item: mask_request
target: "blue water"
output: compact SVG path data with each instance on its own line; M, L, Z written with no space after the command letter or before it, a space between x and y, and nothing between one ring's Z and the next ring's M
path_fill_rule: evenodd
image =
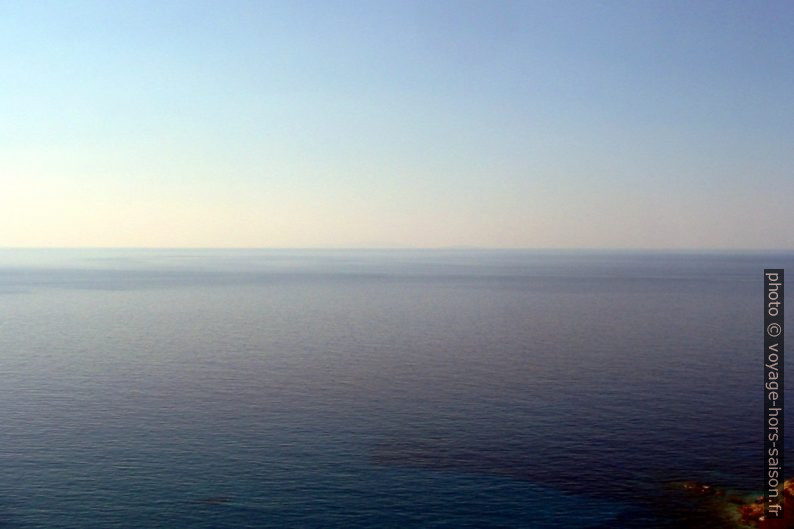
M669 486L676 481L693 479L745 492L761 489L762 268L794 266L794 254L416 251L1 250L0 255L0 528L533 528L701 528L708 514Z

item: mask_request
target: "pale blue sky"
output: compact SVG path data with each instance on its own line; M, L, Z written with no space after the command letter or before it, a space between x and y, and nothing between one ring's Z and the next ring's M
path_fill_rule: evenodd
M224 2L0 1L0 246L405 247L469 246L567 248L794 248L794 2L491 2Z

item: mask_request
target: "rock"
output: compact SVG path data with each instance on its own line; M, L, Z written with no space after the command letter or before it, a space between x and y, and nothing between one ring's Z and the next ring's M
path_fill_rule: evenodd
M754 503L742 505L741 504L738 508L742 521L747 522L755 521L756 522L763 518L764 514L764 507L763 503Z
M782 490L784 499L794 498L794 479L789 479L791 480L786 480L783 484Z
M794 478L784 482L781 486L781 495L783 502L785 519L766 518L764 511L764 496L757 496L750 498L738 496L734 494L726 494L726 491L714 487L710 485L692 481L683 482L678 484L680 488L696 496L703 498L711 504L715 514L715 520L719 516L719 512L731 511L736 514L730 518L735 520L737 528L778 529L794 529Z

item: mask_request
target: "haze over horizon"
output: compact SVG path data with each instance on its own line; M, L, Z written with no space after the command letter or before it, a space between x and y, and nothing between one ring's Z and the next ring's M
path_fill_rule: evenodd
M4 66L0 97L0 247L449 248L794 249L794 4L787 2L355 2L9 2L0 2L0 55Z

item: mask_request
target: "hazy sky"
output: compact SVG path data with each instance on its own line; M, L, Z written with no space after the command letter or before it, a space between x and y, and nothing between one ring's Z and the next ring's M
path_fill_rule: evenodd
M0 1L0 246L399 247L465 246L571 248L794 248L794 2L702 1L565 2L363 1L330 2Z

